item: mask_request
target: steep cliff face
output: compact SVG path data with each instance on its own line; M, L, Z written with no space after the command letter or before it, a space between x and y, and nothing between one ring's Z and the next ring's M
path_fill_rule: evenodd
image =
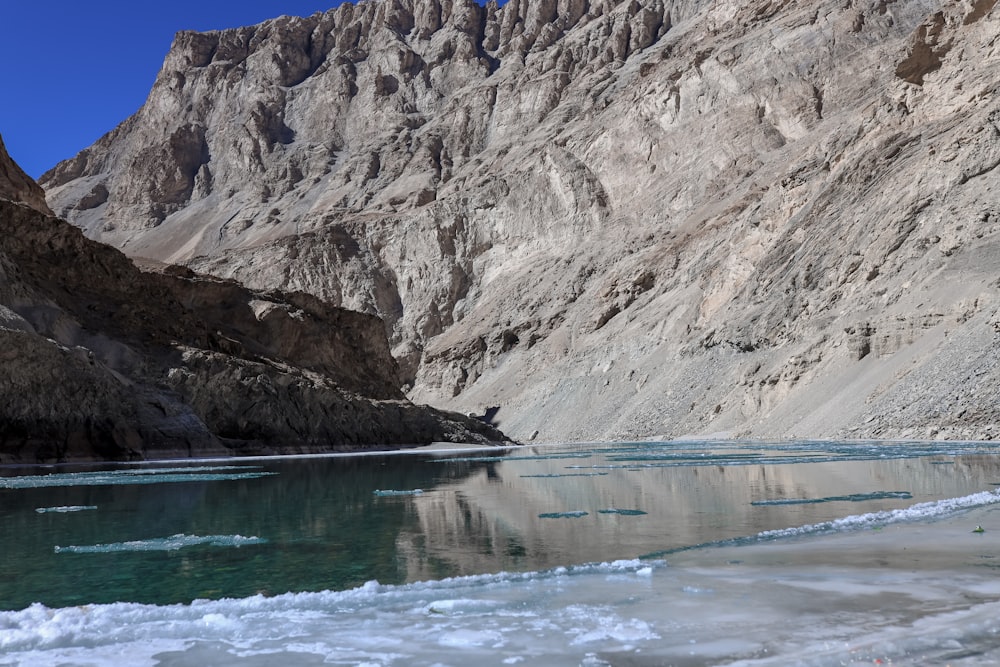
M397 357L412 381L424 342L451 323L455 300L463 298L477 256L496 243L487 227L469 234L447 228L464 224L470 206L486 211L510 197L535 167L510 161L513 180L494 178L495 161L521 143L526 129L550 117L568 88L605 87L610 68L657 39L698 3L637 3L566 1L510 2L501 9L467 0L410 2L365 2L304 19L285 17L258 26L207 34L179 33L146 104L138 114L77 157L58 166L42 179L59 212L96 238L135 254L181 263L279 241L289 261L264 262L273 275L254 284L282 284L309 291L344 306L387 316ZM518 210L502 212L502 222L519 238L535 235L534 206L517 200ZM410 214L439 198L445 199L430 222L413 229ZM574 186L587 199L598 182L584 174ZM285 246L283 241L314 232L318 237Z
M207 278L174 266L142 271L118 251L85 238L79 230L27 205L0 198L0 455L0 462L50 460L120 459L240 453L290 453L425 443L435 440L487 441L503 439L498 432L475 420L414 405L404 399L380 319L333 307L309 295L251 291L231 281Z
M85 230L136 255L170 260L262 287L294 288L384 317L411 397L467 411L498 403L503 426L515 436L566 439L716 432L746 435L995 437L1000 417L986 389L1000 379L997 351L998 170L1000 163L1000 12L991 0L802 1L512 1L500 8L455 0L374 0L305 19L282 18L251 28L205 34L179 33L145 108L97 144L43 177L51 205Z

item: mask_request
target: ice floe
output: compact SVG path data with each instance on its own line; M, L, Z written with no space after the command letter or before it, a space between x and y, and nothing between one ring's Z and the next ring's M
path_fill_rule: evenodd
M86 511L97 510L98 506L92 505L83 506L81 505L76 505L72 506L39 507L34 510L39 514L50 513L72 513Z
M220 535L202 536L179 534L167 537L105 544L87 545L54 546L55 553L65 553L86 554L153 551L173 551L188 547L203 545L219 547L239 547L251 545L263 544L268 541L259 537L246 537L239 535Z
M871 500L890 499L912 499L912 493L903 491L875 491L877 492L851 494L811 499L806 498L794 499L777 499L752 501L751 505L758 506L781 505L808 504L834 502L862 502Z
M278 474L271 472L265 472L256 467L234 466L200 466L202 467L154 468L145 468L94 472L56 473L43 475L0 477L0 489L17 489L85 486L134 485L188 482L220 481L258 478Z
M607 476L610 473L602 472L597 472L595 473L559 473L537 474L532 474L520 475L521 478L564 478L587 477Z

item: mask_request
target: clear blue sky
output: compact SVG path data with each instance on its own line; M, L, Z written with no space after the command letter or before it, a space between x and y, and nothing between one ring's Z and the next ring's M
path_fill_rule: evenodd
M0 15L0 132L11 155L29 174L36 178L60 161L75 155L136 111L143 104L175 34L179 30L213 30L253 24L284 14L306 16L338 6L342 0L164 0L155 2L114 0L6 0Z

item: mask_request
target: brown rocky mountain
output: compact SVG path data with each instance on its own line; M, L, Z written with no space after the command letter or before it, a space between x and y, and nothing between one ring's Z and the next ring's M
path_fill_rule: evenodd
M295 289L383 318L411 398L466 412L498 404L500 424L515 438L599 439L707 433L753 436L997 437L999 427L998 264L1000 257L1000 13L994 0L518 0L482 7L469 0L370 0L306 18L282 17L257 26L203 34L179 32L144 108L98 142L42 177L51 207L95 237L134 255L175 262L263 289Z
M142 271L121 252L85 238L80 230L46 213L39 189L24 178L0 180L0 366L0 463L52 460L127 459L215 454L292 453L425 443L437 440L483 441L503 439L501 434L477 420L413 405L403 398L382 325L378 318L330 306L309 295L249 290L232 281L210 278L168 264ZM0 155L0 174L22 174L5 152ZM28 201L22 204L7 198L13 194Z

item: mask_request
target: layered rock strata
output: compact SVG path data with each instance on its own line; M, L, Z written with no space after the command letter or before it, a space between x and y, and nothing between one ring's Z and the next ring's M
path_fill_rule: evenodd
M502 434L477 420L413 405L400 394L396 364L389 353L382 323L375 317L333 307L307 294L251 291L232 281L210 278L167 265L140 271L123 253L85 238L79 230L23 203L0 200L0 463L168 457L216 454L301 453L421 444L438 440L503 441Z
M501 7L462 0L371 0L307 18L284 17L253 27L213 33L179 33L144 108L92 147L44 176L51 206L88 232L137 255L175 261L263 288L292 288L383 317L411 397L467 411L498 404L500 424L517 438L596 439L719 433L750 436L997 437L1000 415L989 390L1000 380L997 355L1000 155L1000 13L994 0L806 0L799 2L708 0L512 0Z

